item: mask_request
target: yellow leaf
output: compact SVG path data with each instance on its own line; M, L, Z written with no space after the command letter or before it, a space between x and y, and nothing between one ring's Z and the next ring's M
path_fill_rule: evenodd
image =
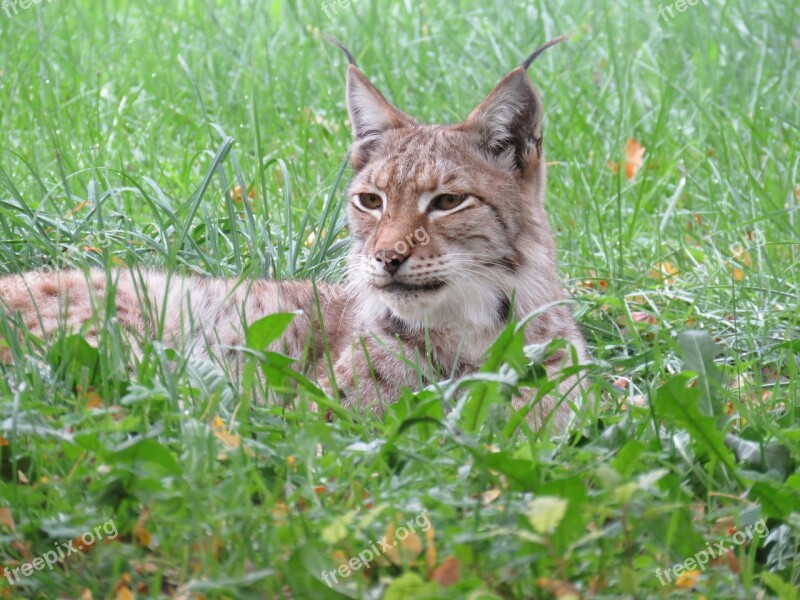
M734 245L731 251L734 259L745 267L749 268L751 266L752 260L750 253L740 245Z
M700 577L700 570L691 570L693 571L688 571L677 578L675 583L675 587L683 589L689 589L693 588L696 584Z
M121 587L116 590L115 596L115 600L134 600L134 595L130 588L126 587Z
M338 517L329 525L323 528L321 535L321 539L329 545L333 545L338 543L345 539L350 531L357 512L356 510L352 510Z
M221 440L226 448L234 449L239 447L240 439L238 435L229 433L223 420L218 416L214 418L211 426L214 436Z
M528 520L532 527L538 534L543 535L552 532L560 523L566 512L568 501L558 497L548 496L541 496L532 500L529 504L526 513Z
M116 585L114 600L134 600L134 596L130 588L131 576L129 573L123 573Z

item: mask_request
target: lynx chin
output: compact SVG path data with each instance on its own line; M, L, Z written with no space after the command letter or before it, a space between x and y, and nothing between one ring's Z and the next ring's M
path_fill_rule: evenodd
M544 204L546 170L543 148L543 105L526 71L540 52L562 40L563 36L545 44L503 78L463 122L456 124L422 124L390 103L361 72L347 50L346 100L353 134L351 154L353 177L349 187L347 212L352 241L344 284L304 281L229 280L170 275L161 271L129 269L24 273L0 278L0 319L12 315L35 335L47 338L62 330L81 333L93 345L112 316L125 328L135 353L159 331L164 344L191 350L197 356L240 362L246 324L271 313L297 311L298 315L274 347L297 359L324 390L347 405L375 411L397 399L403 388L419 389L432 381L462 376L478 369L487 349L513 316L519 318L549 306L526 324L525 343L538 344L561 338L569 344L543 361L548 375L560 381L558 389L542 400L528 389L510 401L514 409L527 408L530 422L539 426L548 415L561 428L569 422L570 408L583 394L576 376L560 377L559 371L575 362L588 363L585 344L568 307L564 305L553 236Z

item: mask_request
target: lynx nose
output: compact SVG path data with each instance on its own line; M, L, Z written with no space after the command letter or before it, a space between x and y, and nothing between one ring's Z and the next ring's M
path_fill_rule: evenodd
M399 253L394 249L378 251L375 256L376 260L383 265L384 270L393 275L397 272L400 267L411 254L410 250L405 253Z

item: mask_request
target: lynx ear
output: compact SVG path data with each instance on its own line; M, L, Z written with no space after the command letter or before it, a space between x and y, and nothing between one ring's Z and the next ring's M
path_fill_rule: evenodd
M364 162L384 133L389 129L412 126L416 121L389 103L381 93L374 87L358 68L351 64L348 68L346 91L347 105L352 125L354 142L353 151L353 161L356 166L360 162Z
M481 150L491 159L508 168L517 170L523 176L528 176L532 168L538 164L541 156L543 109L540 98L532 85L524 67L519 67L504 77L481 104L473 110L465 122L465 126L476 131L479 135Z

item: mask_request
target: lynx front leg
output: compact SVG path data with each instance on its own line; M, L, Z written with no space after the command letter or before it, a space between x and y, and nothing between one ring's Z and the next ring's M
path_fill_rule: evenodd
M383 405L392 403L397 400L404 386L412 388L419 387L421 382L415 370L402 359L409 356L408 350L396 342L364 337L356 339L348 350L341 355L334 366L334 373L339 394L345 406L358 406L377 412L381 412ZM331 392L333 387L327 384Z

